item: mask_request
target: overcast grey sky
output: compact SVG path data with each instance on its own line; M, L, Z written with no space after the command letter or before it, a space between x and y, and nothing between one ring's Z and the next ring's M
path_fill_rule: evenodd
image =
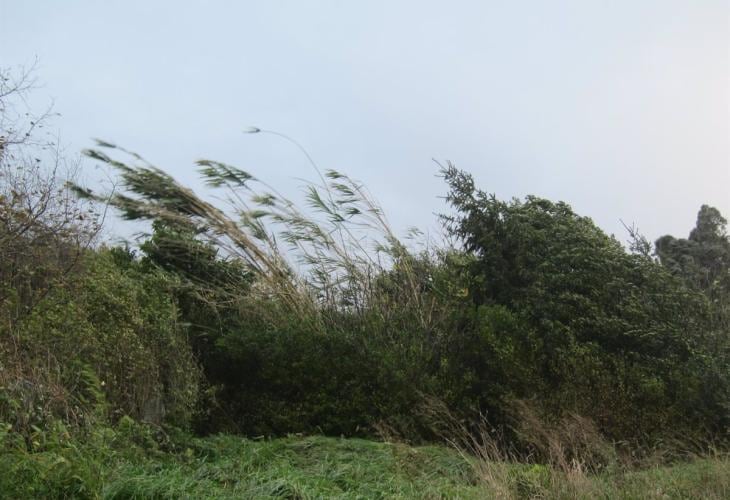
M0 0L0 67L23 65L39 58L37 76L44 85L33 97L40 103L53 99L61 117L55 122L70 152L90 146L92 136L107 139L139 152L191 185L196 183L193 160L205 157L233 163L287 191L297 185L294 177L313 177L304 158L294 147L274 136L243 135L240 131L250 124L287 133L301 142L323 168L341 169L369 185L399 231L413 225L426 229L435 227L433 212L442 210L443 185L432 158L452 161L475 176L479 186L504 198L533 194L566 201L623 241L626 237L618 219L635 223L650 239L666 233L687 235L701 203L711 203L730 216L730 5L727 0L423 1L80 1Z

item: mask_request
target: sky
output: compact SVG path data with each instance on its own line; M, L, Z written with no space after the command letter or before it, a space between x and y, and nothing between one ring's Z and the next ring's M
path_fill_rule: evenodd
M275 135L243 134L245 127L255 126L287 134L304 146L322 169L337 168L364 182L382 205L397 233L414 225L430 233L439 231L435 213L444 212L445 186L434 161L450 161L473 174L479 187L504 199L532 194L566 202L624 242L627 238L621 220L653 239L664 234L687 236L701 204L711 204L730 216L730 2L723 0L379 1L100 1L0 0L0 67L28 66L37 59L36 76L41 84L31 97L39 108L52 101L59 116L54 122L67 152L74 155L100 137L136 151L192 187L200 185L192 162L205 157L237 165L296 198L298 178L316 178L299 149Z

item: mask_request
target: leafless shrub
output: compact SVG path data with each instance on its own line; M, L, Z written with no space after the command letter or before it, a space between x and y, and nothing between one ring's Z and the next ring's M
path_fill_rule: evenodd
M50 109L34 115L27 102L27 95L34 88L33 68L13 70L0 68L0 391L3 417L21 429L41 422L50 415L65 415L67 422L78 422L83 418L77 401L60 379L59 364L51 347L34 345L19 334L21 324L54 288L65 286L69 277L79 265L81 255L95 240L101 226L101 220L93 205L77 199L66 183L75 180L79 171L79 161L68 161L55 140L46 131L51 114Z
M26 104L27 93L33 88L32 68L28 70L21 69L16 72L0 68L0 309L6 313L1 316L10 324L0 325L12 331L14 322L28 314L59 280L70 272L78 262L80 254L93 243L101 226L101 218L92 204L78 199L66 184L77 179L80 161L68 161L56 142L39 137L40 130L46 127L51 111L34 116Z

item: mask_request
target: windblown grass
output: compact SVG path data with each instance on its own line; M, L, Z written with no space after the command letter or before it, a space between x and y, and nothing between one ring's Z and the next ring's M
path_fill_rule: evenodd
M657 466L642 470L583 473L578 477L550 466L498 461L487 465L482 458L442 446L413 446L356 439L295 436L270 440L252 440L226 435L203 438L178 438L162 447L149 446L149 434L138 430L131 436L120 431L100 430L91 441L68 441L51 449L30 453L5 449L0 455L0 498L112 498L116 499L147 498L362 498L703 498L726 499L730 491L730 460L721 456L709 457L671 466ZM481 473L489 467L502 470L498 476L486 476Z
M419 284L413 268L413 255L393 232L382 209L363 184L340 172L331 169L319 174L319 182L304 182L305 203L299 206L264 182L245 171L221 162L202 159L196 162L200 176L214 192L215 205L204 196L178 183L175 178L149 163L140 156L108 142L97 140L97 148L84 151L89 158L105 163L118 172L118 191L101 195L79 186L72 186L79 197L105 202L117 209L126 219L155 221L194 232L200 240L211 244L226 256L245 264L256 276L256 286L248 293L258 293L265 298L276 297L292 312L315 323L321 322L324 311L341 310L352 312L378 306L382 298L375 278L388 269L398 268L405 278L397 283L400 306L417 310L418 322L429 324L432 312L424 302ZM124 162L104 151L123 156Z
M126 464L117 469L104 489L104 497L112 498L328 498L479 498L479 488L469 480L470 469L457 455L441 448L412 448L360 440L313 437L307 438L289 438L258 442L222 436L197 442L196 456L185 460L164 463Z

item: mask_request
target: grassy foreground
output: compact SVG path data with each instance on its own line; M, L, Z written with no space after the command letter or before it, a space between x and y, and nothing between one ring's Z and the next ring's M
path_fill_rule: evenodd
M698 459L690 463L628 472L614 471L595 476L578 473L565 474L539 465L512 464L480 467L448 448L439 446L416 447L357 439L343 439L319 437L294 437L257 441L222 435L203 439L190 439L182 447L178 444L167 449L151 448L142 441L129 447L115 449L114 437L103 450L96 445L76 446L70 442L51 451L3 453L0 459L0 495L4 498L362 498L714 498L730 498L730 463L726 458Z

